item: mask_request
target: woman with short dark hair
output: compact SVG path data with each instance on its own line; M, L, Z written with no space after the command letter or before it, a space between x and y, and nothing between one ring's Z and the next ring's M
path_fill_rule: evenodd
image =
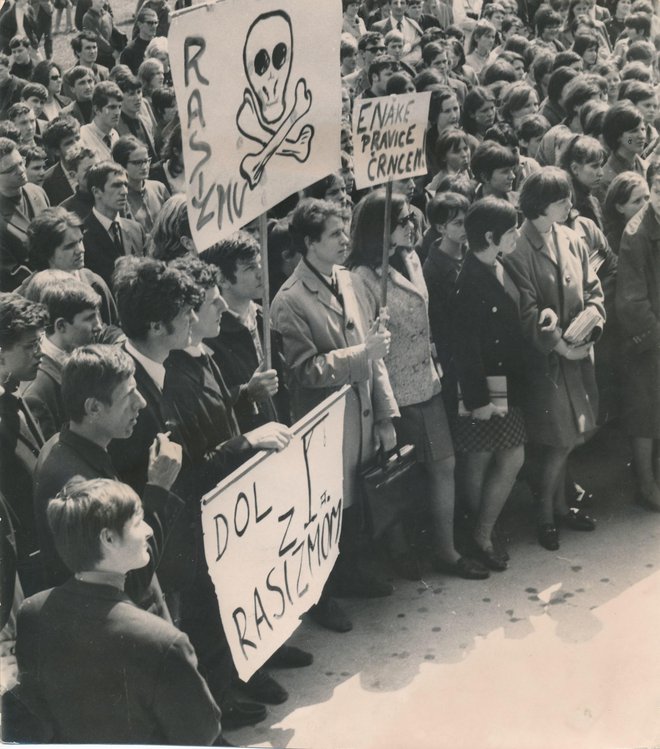
M565 495L565 473L568 454L596 427L598 414L598 396L591 353L594 340L602 329L605 317L601 285L590 263L587 247L573 232L563 226L572 208L570 181L561 169L546 167L528 177L521 189L519 205L525 218L515 252L503 261L520 291L523 332L532 347L527 368L524 407L527 430L530 436L539 503L538 540L545 549L554 550L559 548L558 524L578 530L594 530L595 522L582 511L569 510ZM575 337L565 336L573 320L585 310L590 317Z

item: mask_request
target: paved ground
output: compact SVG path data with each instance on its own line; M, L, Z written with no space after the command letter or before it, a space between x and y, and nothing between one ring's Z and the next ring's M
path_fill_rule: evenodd
M230 740L243 746L328 748L543 749L625 747L660 747L660 651L657 632L660 621L660 516L633 505L630 468L624 441L607 432L585 452L576 468L578 480L594 490L598 531L586 535L564 530L560 550L551 554L534 542L531 507L525 491L515 492L502 525L511 539L510 569L483 582L468 582L430 573L421 584L397 580L395 595L385 600L344 602L354 622L354 631L343 635L328 633L304 621L292 641L314 653L316 662L309 668L274 673L292 695L286 704L271 708L265 723L229 735Z

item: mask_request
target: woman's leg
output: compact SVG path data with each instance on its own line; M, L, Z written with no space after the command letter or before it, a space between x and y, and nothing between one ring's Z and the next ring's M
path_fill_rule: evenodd
M632 441L634 463L638 486L644 503L660 510L660 487L658 480L660 473L660 459L657 442L651 438L634 437Z
M53 35L56 35L60 33L60 28L63 9L59 7L55 9L54 20L54 24Z
M563 486L566 461L571 448L565 447L556 447L545 445L540 445L535 448L536 456L537 480L539 507L539 523L554 525L554 517L558 483L561 481ZM563 502L565 506L565 492Z
M452 564L458 560L460 556L455 548L453 535L454 523L455 485L454 479L455 461L453 456L444 460L423 464L428 472L430 495L430 501L437 547L437 555L441 560Z
M487 455L489 458L481 495L481 503L476 527L474 533L475 542L483 549L493 550L492 534L497 520L510 494L516 478L522 466L524 458L524 449L522 445L514 448L496 451L492 453L479 453L479 455Z
M460 453L457 459L460 466L460 470L462 494L466 504L466 508L474 519L478 518L482 502L482 494L486 472L491 458L492 452L479 451L481 452L472 452Z

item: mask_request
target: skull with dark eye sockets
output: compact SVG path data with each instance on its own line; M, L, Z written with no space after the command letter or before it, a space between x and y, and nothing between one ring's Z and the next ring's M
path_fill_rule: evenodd
M259 16L253 23L248 32L243 53L245 71L252 91L256 97L262 118L265 123L272 124L278 122L284 115L286 108L285 94L291 69L292 53L292 28L289 16L281 10Z

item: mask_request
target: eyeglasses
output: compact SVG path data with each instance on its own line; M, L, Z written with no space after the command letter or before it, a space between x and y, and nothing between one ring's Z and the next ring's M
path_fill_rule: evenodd
M61 80L61 76L58 74L54 75L52 75L50 76L50 80L54 81Z
M10 50L14 50L22 48L27 49L29 48L29 45L24 43L16 43L13 45L10 44Z
M150 157L145 158L147 159L133 160L129 159L127 163L132 164L138 166L144 166L150 164L152 160Z
M154 26L158 26L158 22L157 20L155 21L145 21L141 22L145 24L145 25Z
M410 213L400 217L396 222L396 226L400 226L404 228L409 224L414 222L414 214Z
M367 47L366 50L367 51L371 53L377 54L378 53L383 53L387 50L385 46L381 46L375 47L376 46L372 47Z

